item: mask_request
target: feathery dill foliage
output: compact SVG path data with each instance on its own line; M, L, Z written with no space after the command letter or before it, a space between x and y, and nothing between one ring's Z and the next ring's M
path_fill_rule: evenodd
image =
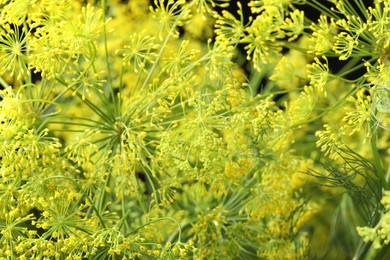
M385 257L389 242L389 178L390 78L390 0L363 1L313 0L274 1L180 0L101 1L98 5L76 0L40 1L0 0L0 210L0 258L16 259L306 259L315 256L370 258ZM337 236L337 227L345 222L345 236ZM317 18L311 14L320 11Z

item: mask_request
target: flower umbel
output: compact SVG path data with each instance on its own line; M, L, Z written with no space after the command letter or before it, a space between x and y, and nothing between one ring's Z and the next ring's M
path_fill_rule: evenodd
M8 25L3 25L0 31L0 74L10 73L10 77L15 76L20 80L29 75L28 65L27 50L28 47L27 44L28 33L24 27L20 28L16 25L10 25L6 24Z

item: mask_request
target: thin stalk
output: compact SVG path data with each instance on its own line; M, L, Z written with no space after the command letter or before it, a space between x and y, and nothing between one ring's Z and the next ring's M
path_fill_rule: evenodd
M252 96L256 96L257 92L257 89L260 84L261 81L264 77L264 73L261 73L257 71L253 71L255 72L251 74L250 77L249 83L250 89Z
M180 223L176 222L178 221L170 217L160 217L159 219L153 220L148 223L144 224L133 230L128 234L124 236L126 237L130 236L130 235L135 233L139 230L149 225L157 222L163 220L168 220L172 221L177 224L178 228L178 242L182 241L181 240L181 229Z
M78 93L75 94L89 107L104 120L108 123L114 123L114 120L107 115L100 109L98 107L88 100L87 99L83 100L82 99L81 95Z
M106 199L105 196L106 198L106 187L109 187L109 183L111 178L111 174L108 174L106 180L105 179L105 184L100 194L98 209L100 213L103 212L104 203Z
M386 244L388 245L384 245L375 256L374 259L376 260L380 260L385 259L385 256L388 251L390 245Z
M80 93L76 93L76 96L78 96L82 102L86 104L87 106L104 120L108 123L113 123L113 122L112 118L108 117L103 111L91 102L89 100L85 99L83 100L81 95ZM63 85L67 87L68 87L68 84L63 80L59 78L56 78L57 81Z
M359 69L364 66L364 63L362 63L360 58L354 57L353 59L344 66L343 67L337 74L336 76L340 77L344 77L344 76L349 74Z
M121 191L123 199L121 201L122 219L121 217L119 228L120 229L124 223L124 229L123 233L124 233L128 230L130 230L130 227L127 220L126 221L127 216L131 213L131 210L128 210L126 213L125 198L124 190Z
M140 71L137 75L137 77L134 83L133 88L132 88L130 93L130 97L133 97L139 83L142 73L142 71Z
M371 150L373 155L374 163L377 173L382 185L385 190L389 190L389 185L387 181L386 182L386 177L381 164L380 157L377 146L377 133L375 123L375 119L371 117L370 123L371 137L370 142Z
M360 242L356 252L353 258L353 260L357 260L364 259L365 255L366 255L370 248L372 243L371 241L367 242L365 242L364 243L363 238Z
M117 95L118 99L118 112L117 116L120 117L122 115L123 99L122 95L123 91L123 78L124 70L124 66L122 63L120 77L119 87L119 91Z
M66 125L73 126L83 126L92 128L96 126L94 125L92 125L84 123L67 122L59 121L48 121L45 123L56 124Z
M170 34L169 32L165 39L162 45L161 46L160 51L158 54L157 58L149 72L141 87L141 89L144 89L148 83L153 73L156 68L159 61L162 56L163 51L164 51L167 44L170 38ZM173 25L171 32L176 26L177 25Z
M319 1L314 0L312 1L307 1L307 4L317 10L329 17L331 17L337 20L340 19L338 15L337 15L333 12L327 7L320 3Z
M76 132L80 133L85 131L85 129L78 129L80 130L72 129L74 130L70 129L50 129L51 132Z
M104 42L105 54L107 69L108 76L109 88L110 95L114 104L114 109L117 109L115 95L114 95L112 82L111 69L109 59L109 55L107 43L107 38L106 19L106 10L107 6L106 4L106 0L102 0L102 7L103 13L102 17L103 21L103 34ZM119 111L115 111L116 116L118 114L117 112Z
M6 84L6 82L1 76L0 79L0 84L5 88L11 87L10 86L10 84L9 86L7 82Z
M298 127L298 126L307 124L316 120L323 117L326 114L333 110L335 110L342 105L347 102L347 98L353 95L357 92L359 88L353 88L352 90L337 102L334 106L330 108L326 108L323 112L312 118L305 121L300 122L292 126L293 127Z
M88 121L97 125L101 124L103 125L106 126L108 125L102 124L102 122L100 122L96 120L90 118L75 116L62 115L64 116L56 116L57 119L61 118L74 120L87 121Z
M145 163L145 166L144 163L142 163L141 166L142 167L147 178L150 184L153 191L155 202L157 205L158 203L157 191L156 189L152 178L148 172L152 173L152 171L149 166Z
M177 18L177 19L168 33L161 47L155 62L154 63L147 76L142 85L141 89L144 89L148 83L156 68L161 58L167 44L170 38L173 31L175 30L178 23L179 18Z

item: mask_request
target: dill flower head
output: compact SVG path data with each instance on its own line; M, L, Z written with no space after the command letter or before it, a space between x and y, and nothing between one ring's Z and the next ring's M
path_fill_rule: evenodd
M245 31L244 18L241 2L237 2L238 9L239 21L235 16L229 12L225 10L222 11L222 15L218 17L216 21L215 28L215 33L217 34L216 39L218 41L226 41L232 44L238 42L244 34ZM250 22L251 20L253 18L250 18Z
M124 49L115 51L117 54L121 54L123 57L123 64L128 66L132 66L135 72L142 71L146 71L145 66L146 68L146 63L153 63L157 55L156 50L158 49L159 45L155 43L155 37L148 35L142 35L145 33L135 33L130 36L130 40L128 44L124 46Z
M190 10L183 0L176 1L170 0L166 3L162 0L154 0L155 8L151 7L150 8L153 18L157 20L160 24L157 34L161 40L164 34L175 38L179 37L179 31L177 30L177 26L183 26L184 24L191 16Z
M324 125L325 130L320 131L316 132L316 137L317 135L320 139L316 142L317 146L321 148L321 151L325 153L325 155L329 155L330 158L335 158L340 155L339 154L340 149L344 147L345 146L343 142L342 141L342 135L343 137L345 131L341 128L337 130L326 124L327 125Z
M220 8L228 7L230 1L228 0L197 0L193 1L193 3L195 6L197 10L197 11L202 17L203 18L207 17L207 14L212 15L216 12L215 11L214 8L217 7L222 7Z
M26 0L24 1L6 1L10 3L8 3L3 6L2 5L2 9L0 13L0 19L4 22L2 23L6 22L14 24L17 26L21 26L23 23L30 22L31 16L30 18L31 15L39 10L36 5L35 0Z
M95 135L99 135L99 131L96 131L88 129L79 137L76 137L74 141L75 142L70 143L64 150L65 153L67 158L75 163L79 166L81 166L85 163L90 161L91 154L98 151L98 149L96 145L94 145L92 141Z
M50 79L63 75L70 68L72 63L76 65L83 61L89 61L94 59L96 54L96 47L97 41L100 37L102 32L102 28L105 23L102 18L102 10L96 10L90 5L81 8L69 5L69 12L59 12L59 17L53 15L41 20L38 19L34 25L36 29L33 34L29 39L29 50L31 53L29 57L29 68L36 73L41 73L41 76ZM76 18L69 14L73 13L81 12L81 15Z
M20 28L16 25L9 25L7 24L2 26L0 30L0 74L2 75L8 72L11 77L16 76L20 81L30 74L29 70L27 69L28 63L28 59L26 54L27 50L27 39L29 34L24 27Z
M269 8L275 7L282 8L286 8L290 2L293 2L290 0L279 0L275 1L269 0L251 0L248 5L253 13L260 13L265 10Z
M278 40L284 38L285 34L282 29L282 25L284 22L284 10L280 9L275 6L271 6L260 13L246 29L246 34L241 41L247 45L243 48L246 50L247 60L253 60L253 67L260 72L266 64L274 63L280 56L280 52L282 51L282 42Z
M180 44L179 50L175 49L173 50L171 56L165 58L165 60L164 65L165 63L164 70L165 70L171 74L171 78L176 78L175 75L177 75L177 78L183 78L188 77L188 76L184 74L182 70L187 66L195 62L195 59L199 53L199 50L195 49L189 49L188 50L190 41L188 40L183 40ZM170 79L168 77L167 81Z
M287 17L284 21L282 25L283 30L287 33L285 35L289 37L288 41L293 41L297 39L303 32L305 28L304 21L304 12L296 9L292 12L288 13L290 17Z
M334 41L336 26L334 19L330 19L325 15L321 15L319 18L317 23L312 23L311 28L313 32L309 39L309 52L315 53L317 55L321 55L332 49Z
M328 81L329 75L329 69L328 62L327 58L325 56L321 57L325 60L325 63L323 63L316 57L315 56L313 64L307 65L308 71L308 77L310 80L310 85L325 93L326 94L325 86Z
M335 53L339 55L339 59L342 60L347 60L351 55L354 49L358 44L359 43L356 38L345 32L340 32L335 38L335 42L333 46L333 51L334 49Z
M25 130L33 124L35 120L34 114L29 111L28 108L19 94L15 94L11 87L9 87L3 90L0 90L0 96L2 99L0 102L0 140L11 140L18 133Z
M208 73L209 79L217 86L223 85L227 80L231 80L232 68L232 60L234 52L234 48L227 42L216 42L215 46L209 48L209 53L207 61L205 68ZM208 43L211 43L210 39Z
M95 90L96 91L101 94L103 94L103 84L107 81L104 79L102 79L105 72L98 72L90 70L89 65L86 65L86 68L80 64L79 67L74 70L68 71L73 73L64 81L69 84L67 87L73 91L73 95L80 95L83 100L87 97L92 98Z
M371 112L372 100L371 96L365 96L364 93L364 88L363 90L357 93L356 97L352 96L348 98L348 101L354 104L355 108L350 111L347 112L345 117L343 119L352 130L351 132L350 130L350 135L351 135L356 132L357 132L369 122L370 122L371 118ZM367 124L366 127L368 126Z
M85 7L81 7L81 14L78 18L77 25L78 28L77 35L80 40L84 39L86 41L84 44L80 42L80 47L84 46L87 47L89 42L94 42L98 40L100 35L101 35L103 26L106 21L103 21L103 12L100 8L96 10L90 3Z

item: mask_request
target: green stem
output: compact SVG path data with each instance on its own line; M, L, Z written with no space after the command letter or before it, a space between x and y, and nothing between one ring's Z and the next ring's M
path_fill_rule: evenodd
M377 260L385 259L385 256L389 248L389 245L384 245L375 256L374 259Z
M5 88L6 88L10 87L2 77L0 77L0 85L1 85Z
M107 6L106 4L106 0L102 0L102 4L103 18L103 32L104 42L105 54L107 69L109 86L110 96L111 94L112 101L114 104L114 109L117 109L115 96L113 91L112 80L110 64L109 59L109 54L107 44L107 39L106 20L106 10ZM119 111L115 111L116 115L118 112Z
M377 173L378 176L381 182L382 186L385 190L389 190L389 185L387 181L381 164L380 157L377 146L377 134L375 122L375 120L372 116L370 123L371 138L370 141L371 150L373 155L374 163Z
M99 213L100 213L104 212L105 202L107 198L106 195L106 188L109 188L109 184L111 179L111 174L108 174L105 181L105 184L101 191L99 200L98 205L98 209Z
M373 156L374 163L375 169L376 167L377 174L384 190L389 190L389 185L387 181L382 167L381 164L380 158L377 146L377 132L374 118L371 118L370 125L370 133L371 135L370 144ZM367 254L371 247L372 243L371 241L367 242L364 242L362 238L361 240L355 254L355 255L353 259L356 260L361 259L365 259L366 254ZM377 258L385 254L388 248L386 245L385 247L380 250L375 258L376 259L380 259L382 258ZM375 221L374 220L374 225L379 222Z
M333 18L337 20L340 19L338 15L330 10L331 9L327 7L320 3L320 1L312 0L314 1L307 1L307 4L312 7L319 11L325 15L331 18Z
M360 242L355 254L355 257L354 255L353 260L357 260L364 259L365 254L366 255L370 248L372 244L372 242L371 241L367 242L367 243L363 241L363 238Z
M148 74L141 87L141 89L144 89L147 85L155 70L161 58L167 44L172 34L172 33L176 28L178 24L179 20L179 18L176 19L176 20L170 29L170 30L165 38L165 39L161 47L157 57L153 65Z
M157 58L149 72L147 76L142 85L141 89L144 89L148 83L158 64L160 59L161 58L167 44L170 38L171 33L168 33L168 34L165 39L162 45L161 46L160 51L158 54ZM177 25L174 25L171 31L173 31L176 26Z
M180 224L174 219L170 217L161 217L159 218L151 221L136 228L129 233L125 235L125 237L129 237L130 235L134 234L139 230L149 225L157 222L163 220L168 220L172 221L177 224L178 228L178 242L182 241L181 240L181 232L182 228Z

